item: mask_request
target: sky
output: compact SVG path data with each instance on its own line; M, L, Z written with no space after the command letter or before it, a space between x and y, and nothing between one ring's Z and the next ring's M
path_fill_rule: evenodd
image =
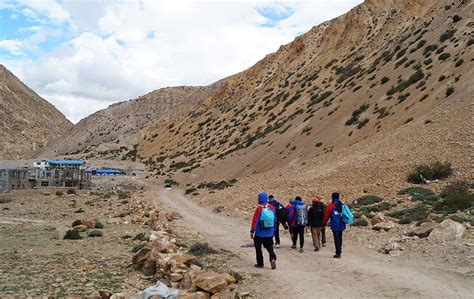
M325 0L278 2L268 1L128 0L0 0L0 61L27 85L65 114L68 119L75 123L84 117L117 102L132 99L162 87L188 85L206 85L248 68L268 54L277 51L280 45L289 43L297 36L306 32L312 27L342 14L359 4L363 0Z

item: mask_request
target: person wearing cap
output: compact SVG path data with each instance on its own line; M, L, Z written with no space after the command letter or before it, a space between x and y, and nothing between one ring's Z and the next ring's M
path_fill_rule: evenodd
M256 252L256 262L255 267L260 268L264 268L264 261L262 249L262 245L268 252L271 266L272 270L276 268L276 261L277 257L273 249L273 239L275 231L275 223L276 219L275 212L275 208L268 203L268 193L263 192L258 195L258 205L254 213L252 220L250 235L251 239L253 239ZM262 222L267 212L269 212L270 210L273 214L273 225L268 227L262 226Z
M325 207L323 203L317 198L312 198L312 205L308 211L308 227L310 227L314 249L315 252L319 251L321 247L321 243L322 229L324 227L323 222Z
M336 252L335 253L334 258L341 258L342 250L343 235L343 231L346 229L346 225L343 220L342 215L342 203L339 197L339 193L335 192L331 194L332 201L325 210L324 215L323 223L325 225L330 218L330 223L331 229L333 233L335 245Z

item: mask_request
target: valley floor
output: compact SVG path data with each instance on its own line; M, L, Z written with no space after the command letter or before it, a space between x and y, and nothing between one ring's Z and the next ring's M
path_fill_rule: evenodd
M167 207L180 213L183 218L179 224L199 232L214 246L231 251L241 258L233 264L235 271L254 273L252 281L247 282L249 288L254 290L257 297L276 298L299 298L322 297L327 298L388 297L471 298L474 291L473 276L468 264L463 267L460 260L456 266L449 261L448 253L437 261L423 249L420 253L394 256L380 254L370 245L371 241L366 235L368 230L349 228L346 233L342 259L338 260L333 259L333 245L330 230L328 230L328 246L318 253L312 251L310 244L311 237L306 234L306 250L303 254L290 249L289 235L284 233L282 239L283 246L275 252L278 256L277 269L273 271L268 266L260 271L252 267L255 262L254 248L247 246L253 243L249 238L249 228L248 221L227 217L210 211L197 205L183 196L178 190L157 190L154 197ZM469 250L463 250L461 245L459 253L468 255ZM361 238L368 242L360 242Z

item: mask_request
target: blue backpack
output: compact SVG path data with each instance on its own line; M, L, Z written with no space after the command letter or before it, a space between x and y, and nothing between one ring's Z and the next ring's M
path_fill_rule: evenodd
M351 224L353 221L353 214L347 206L348 205L342 204L342 219L345 224Z
M262 228L272 228L274 227L275 219L275 215L273 211L268 207L268 204L264 205L266 206L263 206L261 211L260 218L260 224Z

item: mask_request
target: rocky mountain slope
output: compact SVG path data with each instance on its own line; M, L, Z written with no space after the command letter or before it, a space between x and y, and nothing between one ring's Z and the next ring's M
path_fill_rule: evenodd
M24 159L31 158L34 152L45 146L49 140L57 137L70 129L72 125L56 108L24 84L13 74L1 64L0 67L0 155L0 159Z
M400 185L407 170L415 164L439 159L451 161L459 177L472 177L472 139L472 86L473 5L471 1L424 1L418 0L386 1L366 1L346 14L318 26L266 57L249 69L226 79L214 96L192 109L178 113L168 119L159 121L148 129L139 144L139 153L150 169L188 183L238 178L247 182L246 187L282 189L295 187L301 193L307 188L323 190L344 186L350 194L361 192L362 186L396 181ZM324 177L325 187L316 181Z
M72 155L83 158L106 158L130 160L136 160L136 145L138 141L139 132L154 122L162 118L166 118L172 112L180 111L212 95L220 83L204 87L175 87L159 89L133 100L114 104L83 119L65 135L51 142L38 156L49 156Z

